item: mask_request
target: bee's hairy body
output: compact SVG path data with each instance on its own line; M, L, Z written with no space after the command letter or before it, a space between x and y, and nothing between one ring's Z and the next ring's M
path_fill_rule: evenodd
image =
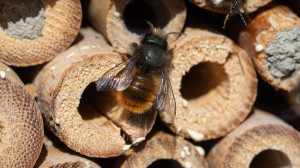
M151 108L156 97L159 88L160 80L161 77L152 73L148 74L137 72L134 76L132 81L128 88L124 90L117 93L117 99L119 103L120 104L126 109L134 113L142 113L146 111Z
M134 114L140 114L147 113L152 114L158 112L164 122L171 123L174 121L176 113L176 105L175 100L169 78L168 71L170 67L172 56L172 50L168 49L168 44L166 39L169 33L164 35L162 30L154 27L151 23L151 31L145 34L139 44L133 43L133 50L132 54L126 54L127 59L105 73L97 82L96 87L97 91L106 91L117 90L117 101L123 108Z

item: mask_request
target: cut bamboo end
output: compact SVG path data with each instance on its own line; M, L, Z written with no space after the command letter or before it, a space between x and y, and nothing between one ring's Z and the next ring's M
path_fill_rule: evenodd
M48 0L21 1L16 4L6 0L0 2L2 4L3 10L0 14L0 28L0 61L12 66L27 66L36 65L48 61L67 48L74 40L79 30L81 24L82 14L80 0L58 0L54 1ZM21 15L15 16L16 12Z
M200 7L203 8L216 12L225 14L229 13L230 10L232 6L232 2L231 1L221 0L190 0L191 2ZM272 1L273 0L246 0L246 3L245 0L239 0L239 3L242 10L243 11L245 10L246 13L250 13L255 12L259 8L266 5Z
M34 85L37 95L37 99L43 114L46 119L46 123L54 133L70 148L82 154L93 157L109 157L121 155L128 149L124 139L134 141L145 137L151 129L154 123L156 117L156 113L137 115L133 115L125 111L117 102L115 96L115 92L97 92L95 82L109 70L115 66L122 62L122 58L118 53L114 52L114 49L108 45L103 37L90 29L81 30L81 35L83 36L83 40L58 56L49 63L44 68L37 76L34 81Z
M119 163L118 167L125 168L136 168L159 167L183 167L190 168L194 167L199 168L208 168L208 165L204 156L204 150L199 146L195 146L189 142L183 139L183 137L175 136L161 132L157 132L151 138L141 145L136 148L129 151L124 156L119 159Z
M155 27L159 27L163 29L166 33L173 32L181 32L185 21L186 15L186 11L185 4L183 0L175 0L171 1L165 0L157 0L153 1L149 0L142 1L122 0L91 0L89 11L90 19L93 25L98 30L105 35L112 45L114 47L119 51L123 53L126 53L131 50L130 45L131 43L140 41L140 35L145 32L149 30L150 26L146 22L151 22ZM176 36L170 36L167 41L170 43L175 40Z
M34 99L26 89L24 85L12 69L1 63L0 64L0 143L0 152L1 158L0 163L1 167L33 167L40 153L42 148L43 133L43 124L42 117L36 103Z
M172 65L172 69L170 73L170 78L176 101L176 115L175 122L170 127L174 132L185 137L198 141L217 138L225 135L243 121L250 111L256 97L257 87L257 78L252 64L250 59L246 53L235 45L226 37L197 29L187 28L185 32L186 35L175 44L174 55Z
M76 168L100 168L100 166L93 161L89 159L83 157L71 151L62 145L58 143L52 141L46 137L44 139L44 145L40 156L35 166L35 167L44 168L54 168L52 167L59 168L71 168L69 167Z
M216 146L212 148L207 157L210 166L215 168L224 167L238 168L249 167L300 167L300 143L299 145L300 137L300 133L276 117L262 111L256 110L254 114L249 119L243 123L236 129L219 142Z
M70 148L84 155L92 157L110 157L119 155L123 153L122 149L125 144L125 140L121 136L120 128L107 119L106 117L93 108L92 104L85 101L81 103L81 97L86 87L91 83L96 81L103 75L105 71L109 70L112 64L118 64L121 60L120 56L112 51L114 50L108 45L100 34L96 34L90 29L81 32L83 40L59 55L45 66L36 77L33 83L37 94L37 100L42 113L46 120L46 124L57 137Z
M284 6L278 5L272 7L269 9L258 14L249 25L247 30L243 31L240 35L238 40L240 45L247 51L254 61L257 70L261 77L270 84L277 89L281 89L289 91L296 87L300 79L300 64L298 63L300 51L297 48L300 41L300 20L291 10Z

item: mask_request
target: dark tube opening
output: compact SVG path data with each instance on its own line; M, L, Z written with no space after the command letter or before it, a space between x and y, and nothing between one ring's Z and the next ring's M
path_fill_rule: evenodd
M157 160L147 167L148 168L157 168L161 167L166 168L184 168L178 161L171 159L161 159Z
M291 162L290 161L286 154L285 154L282 152L281 151L268 149L259 153L259 154L254 157L250 165L250 168L292 168Z
M147 23L147 21L151 23L156 27L162 28L166 26L170 19L170 15L165 4L160 1L140 0L135 0L131 2L125 7L123 14L123 19L128 30L134 33L136 33L140 35L150 30L150 26Z
M229 83L228 81L228 77L222 65L215 63L205 62L207 63L201 63L197 65L193 66L187 74L183 76L182 81L181 89L180 90L183 98L187 100L190 100L199 98L213 91L218 87L225 87L220 85L223 83Z
M113 92L107 91L102 91L98 92L96 89L96 84L93 82L88 85L84 91L81 97L79 107L78 106L78 111L84 121L96 127L102 125L106 120L105 114L111 110L112 110L112 108L116 106L117 102Z

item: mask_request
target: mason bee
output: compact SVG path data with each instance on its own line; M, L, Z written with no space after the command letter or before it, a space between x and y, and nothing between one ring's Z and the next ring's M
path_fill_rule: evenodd
M245 15L244 5L246 1L247 0L209 0L211 1L210 5L218 11L219 11L222 13L227 13L226 18L225 17L223 28L225 28L226 23L230 16L234 14L238 14L241 18L245 26L247 26L247 23L243 15L243 12Z
M97 82L96 87L97 91L106 91L117 90L117 101L122 107L134 114L142 114L148 112L154 112L159 111L160 116L165 123L172 123L176 114L176 105L175 100L169 78L168 71L172 57L172 50L168 49L168 44L166 40L167 36L172 33L164 34L160 28L155 28L151 23L151 30L145 34L139 44L133 43L133 54L127 54L127 60L119 64L105 73Z

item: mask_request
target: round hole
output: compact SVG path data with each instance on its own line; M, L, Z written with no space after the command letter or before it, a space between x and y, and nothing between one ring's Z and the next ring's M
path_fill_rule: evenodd
M22 0L24 1L16 0L2 0L0 3L0 28L2 28L3 29L5 33L14 38L20 38L18 39L29 38L35 38L39 35L40 35L44 24L45 14L45 12L42 3L38 0Z
M277 150L273 150L269 149L261 152L253 158L253 159L250 165L250 168L284 168L292 168L291 163L288 157L282 152Z
M215 91L217 87L223 87L222 83L228 83L228 77L224 69L220 64L207 62L205 63L201 63L197 65L192 67L188 73L184 76L183 75L181 88L180 90L183 98L187 100L190 100L199 98L211 92Z
M80 100L80 105L79 103L78 111L84 121L91 125L95 126L96 127L100 127L105 121L106 123L106 117L103 115L105 114L112 110L117 104L117 102L115 98L114 93L109 91L103 91L99 92L96 90L96 86L94 82L88 85L88 86L84 91Z
M161 167L166 168L183 168L183 167L178 161L170 159L160 159L158 160L157 160L147 167L148 168L157 168Z
M134 33L141 34L142 34L149 30L150 26L147 23L147 21L151 23L156 27L160 27L161 28L165 27L170 19L170 14L166 11L168 11L164 5L159 1L149 1L149 2L145 0L135 0L131 2L125 7L123 15L123 19L128 30Z

